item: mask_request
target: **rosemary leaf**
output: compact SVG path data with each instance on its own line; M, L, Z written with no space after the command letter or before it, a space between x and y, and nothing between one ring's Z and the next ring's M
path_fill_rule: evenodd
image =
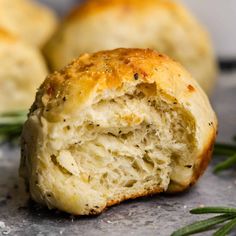
M227 156L232 155L236 152L235 151L224 148L215 148L213 154L219 156Z
M26 116L27 115L27 111L23 110L17 110L19 111L14 111L4 112L0 114L0 117L6 117L21 116Z
M193 214L203 214L220 213L226 213L231 214L231 213L235 214L235 218L236 216L236 208L219 207L203 207L201 208L196 208L191 210L190 213Z
M220 143L216 143L214 147L216 148L214 149L222 149L231 150L235 152L236 152L236 145L232 144Z
M221 223L225 222L233 218L234 216L228 214L224 214L224 215L217 216L215 217L209 218L205 220L198 221L182 228L172 233L171 236L185 236L194 234L209 230L214 226Z
M5 117L9 118L10 117L26 117L27 115L27 111L15 111L11 112L5 112L0 114L0 119Z
M220 163L217 165L216 166L214 169L214 173L219 173L219 172L229 168L236 164L236 153L233 154L235 155L233 155L224 161Z
M217 155L234 155L232 154L236 153L236 145L227 144L221 143L216 143L214 147L214 154Z
M19 113L18 116L15 112L14 114L4 113L5 114L0 114L0 124L3 125L12 124L19 123L23 123L26 119L26 114L22 113Z
M232 220L223 226L217 231L212 235L214 236L225 236L233 230L236 226L236 218Z
M20 136L22 129L22 127L26 119L27 112L25 111L16 111L12 112L9 112L0 114L0 142L9 141L13 141Z

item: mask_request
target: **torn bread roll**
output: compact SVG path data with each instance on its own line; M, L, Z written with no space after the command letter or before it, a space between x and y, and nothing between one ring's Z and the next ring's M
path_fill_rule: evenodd
M0 27L4 28L12 34L16 36L27 43L37 47L41 47L45 44L55 31L57 26L57 20L56 16L52 10L34 0L0 0Z
M180 62L193 76L207 93L210 93L214 86L217 72L217 68L211 42L207 33L203 27L181 3L172 0L87 0L80 6L72 11L49 42L44 50L46 56L53 70L61 68L82 53L86 53L95 52L101 50L113 49L121 47L130 48L151 48L163 53Z
M107 207L125 200L167 191L173 193L185 190L196 182L207 166L211 156L216 135L217 121L207 97L198 84L182 66L167 57L151 50L135 49L118 49L83 55L62 70L51 75L47 78L40 88L23 129L22 140L22 152L20 174L25 180L29 188L31 196L36 202L77 215L99 214Z
M0 71L0 112L16 111L21 110L28 110L32 104L34 100L36 91L43 81L48 73L45 61L40 51L36 48L26 44L5 30L0 27L0 60L1 64Z

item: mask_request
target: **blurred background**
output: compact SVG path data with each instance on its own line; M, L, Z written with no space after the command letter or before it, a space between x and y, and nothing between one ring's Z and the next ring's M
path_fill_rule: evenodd
M235 26L236 18L236 0L227 0L227 2L220 0L209 0L205 1L201 0L198 1L194 0L181 0L193 13L197 17L199 21L203 23L210 33L213 41L217 56L224 60L236 60L236 24ZM52 7L62 16L70 10L73 5L77 4L83 0L38 0Z
M216 88L215 86L214 92L210 98L219 120L219 131L218 140L231 141L232 136L235 134L236 107L234 105L236 98L236 24L235 26L236 18L236 0L227 0L227 2L220 0L210 0L206 1L200 0L199 1L193 0L178 0L183 3L197 19L208 31L212 40L214 49L220 68ZM73 6L83 2L83 0L38 0L48 5L56 10L60 16L65 16Z

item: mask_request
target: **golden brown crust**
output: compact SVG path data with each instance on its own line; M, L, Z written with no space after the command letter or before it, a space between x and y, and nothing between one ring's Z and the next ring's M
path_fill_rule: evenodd
M119 204L124 201L129 200L133 200L137 198L144 197L146 197L162 193L164 190L157 186L158 187L156 187L152 189L146 189L138 193L129 195L123 196L121 198L113 200L110 200L107 204L103 209L94 209L91 211L90 211L89 215L98 215L102 213L108 208L115 205Z
M211 159L213 151L215 141L216 137L216 133L215 131L212 135L212 137L206 145L202 155L198 158L199 160L199 164L195 166L194 174L191 181L191 186L195 184L199 178L200 177L202 176L208 165Z
M107 204L107 207L118 204L123 201L131 199L135 199L139 197L144 197L154 195L165 191L163 190L165 189L161 189L161 188L157 186L158 187L156 187L152 189L148 189L144 190L141 192L134 194L130 195L122 196L122 198L114 200L110 200Z
M98 13L108 10L110 8L114 8L122 6L124 13L129 13L133 8L144 9L142 8L147 8L155 6L162 7L169 10L174 11L176 11L179 5L174 2L175 1L157 0L148 0L144 1L136 0L88 0L90 1L85 1L79 6L74 8L66 18L66 20L73 21L79 18L82 18L87 16L91 16Z
M212 133L212 137L208 140L210 141L205 145L205 148L202 153L198 158L198 162L193 166L194 169L192 178L188 185L182 185L177 183L171 182L170 184L167 192L171 194L179 193L184 191L190 187L196 184L197 180L202 176L207 168L209 163L211 160L214 147L214 145L216 138L217 130L214 130L216 131Z
M0 40L5 40L9 42L16 42L18 40L17 37L16 37L10 33L10 32L5 29L1 27L0 28Z
M179 73L183 73L174 62L166 56L158 53L150 49L117 49L110 51L103 51L92 54L85 54L60 71L53 74L49 77L47 79L41 87L40 94L44 94L45 97L43 106L48 110L50 110L50 115L54 114L54 109L57 114L60 109L66 112L71 112L72 107L78 107L84 103L88 98L89 94L96 88L100 93L106 89L117 89L121 88L123 83L129 81L135 81L134 75L139 73L139 80L150 83L154 82L153 76L155 68L162 67L162 64L167 64L175 70L179 70ZM158 72L159 76L166 73L168 69L163 69ZM146 59L151 63L144 63ZM66 102L62 100L66 97ZM189 91L183 91L187 94ZM53 118L59 118L57 115ZM76 91L80 91L78 95ZM77 88L76 89L75 93L72 92ZM76 99L74 102L71 100Z

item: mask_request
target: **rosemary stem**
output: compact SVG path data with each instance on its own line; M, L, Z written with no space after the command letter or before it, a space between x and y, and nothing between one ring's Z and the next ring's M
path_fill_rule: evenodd
M235 218L231 215L226 214L222 215L214 217L204 220L198 221L194 223L180 229L171 234L171 236L185 236L194 234L209 230L214 226L224 222L228 221L233 218Z
M235 214L236 217L236 208L220 207L221 206L217 207L212 206L214 207L205 207L192 209L190 212L192 214L201 214L218 213L226 213L231 214L231 213Z
M222 162L217 165L216 166L214 169L214 173L217 173L224 170L229 168L233 166L234 165L236 165L236 153L233 153L235 154L229 157L229 158Z
M232 220L226 224L213 234L213 236L226 236L231 230L235 228L236 224L236 218Z

